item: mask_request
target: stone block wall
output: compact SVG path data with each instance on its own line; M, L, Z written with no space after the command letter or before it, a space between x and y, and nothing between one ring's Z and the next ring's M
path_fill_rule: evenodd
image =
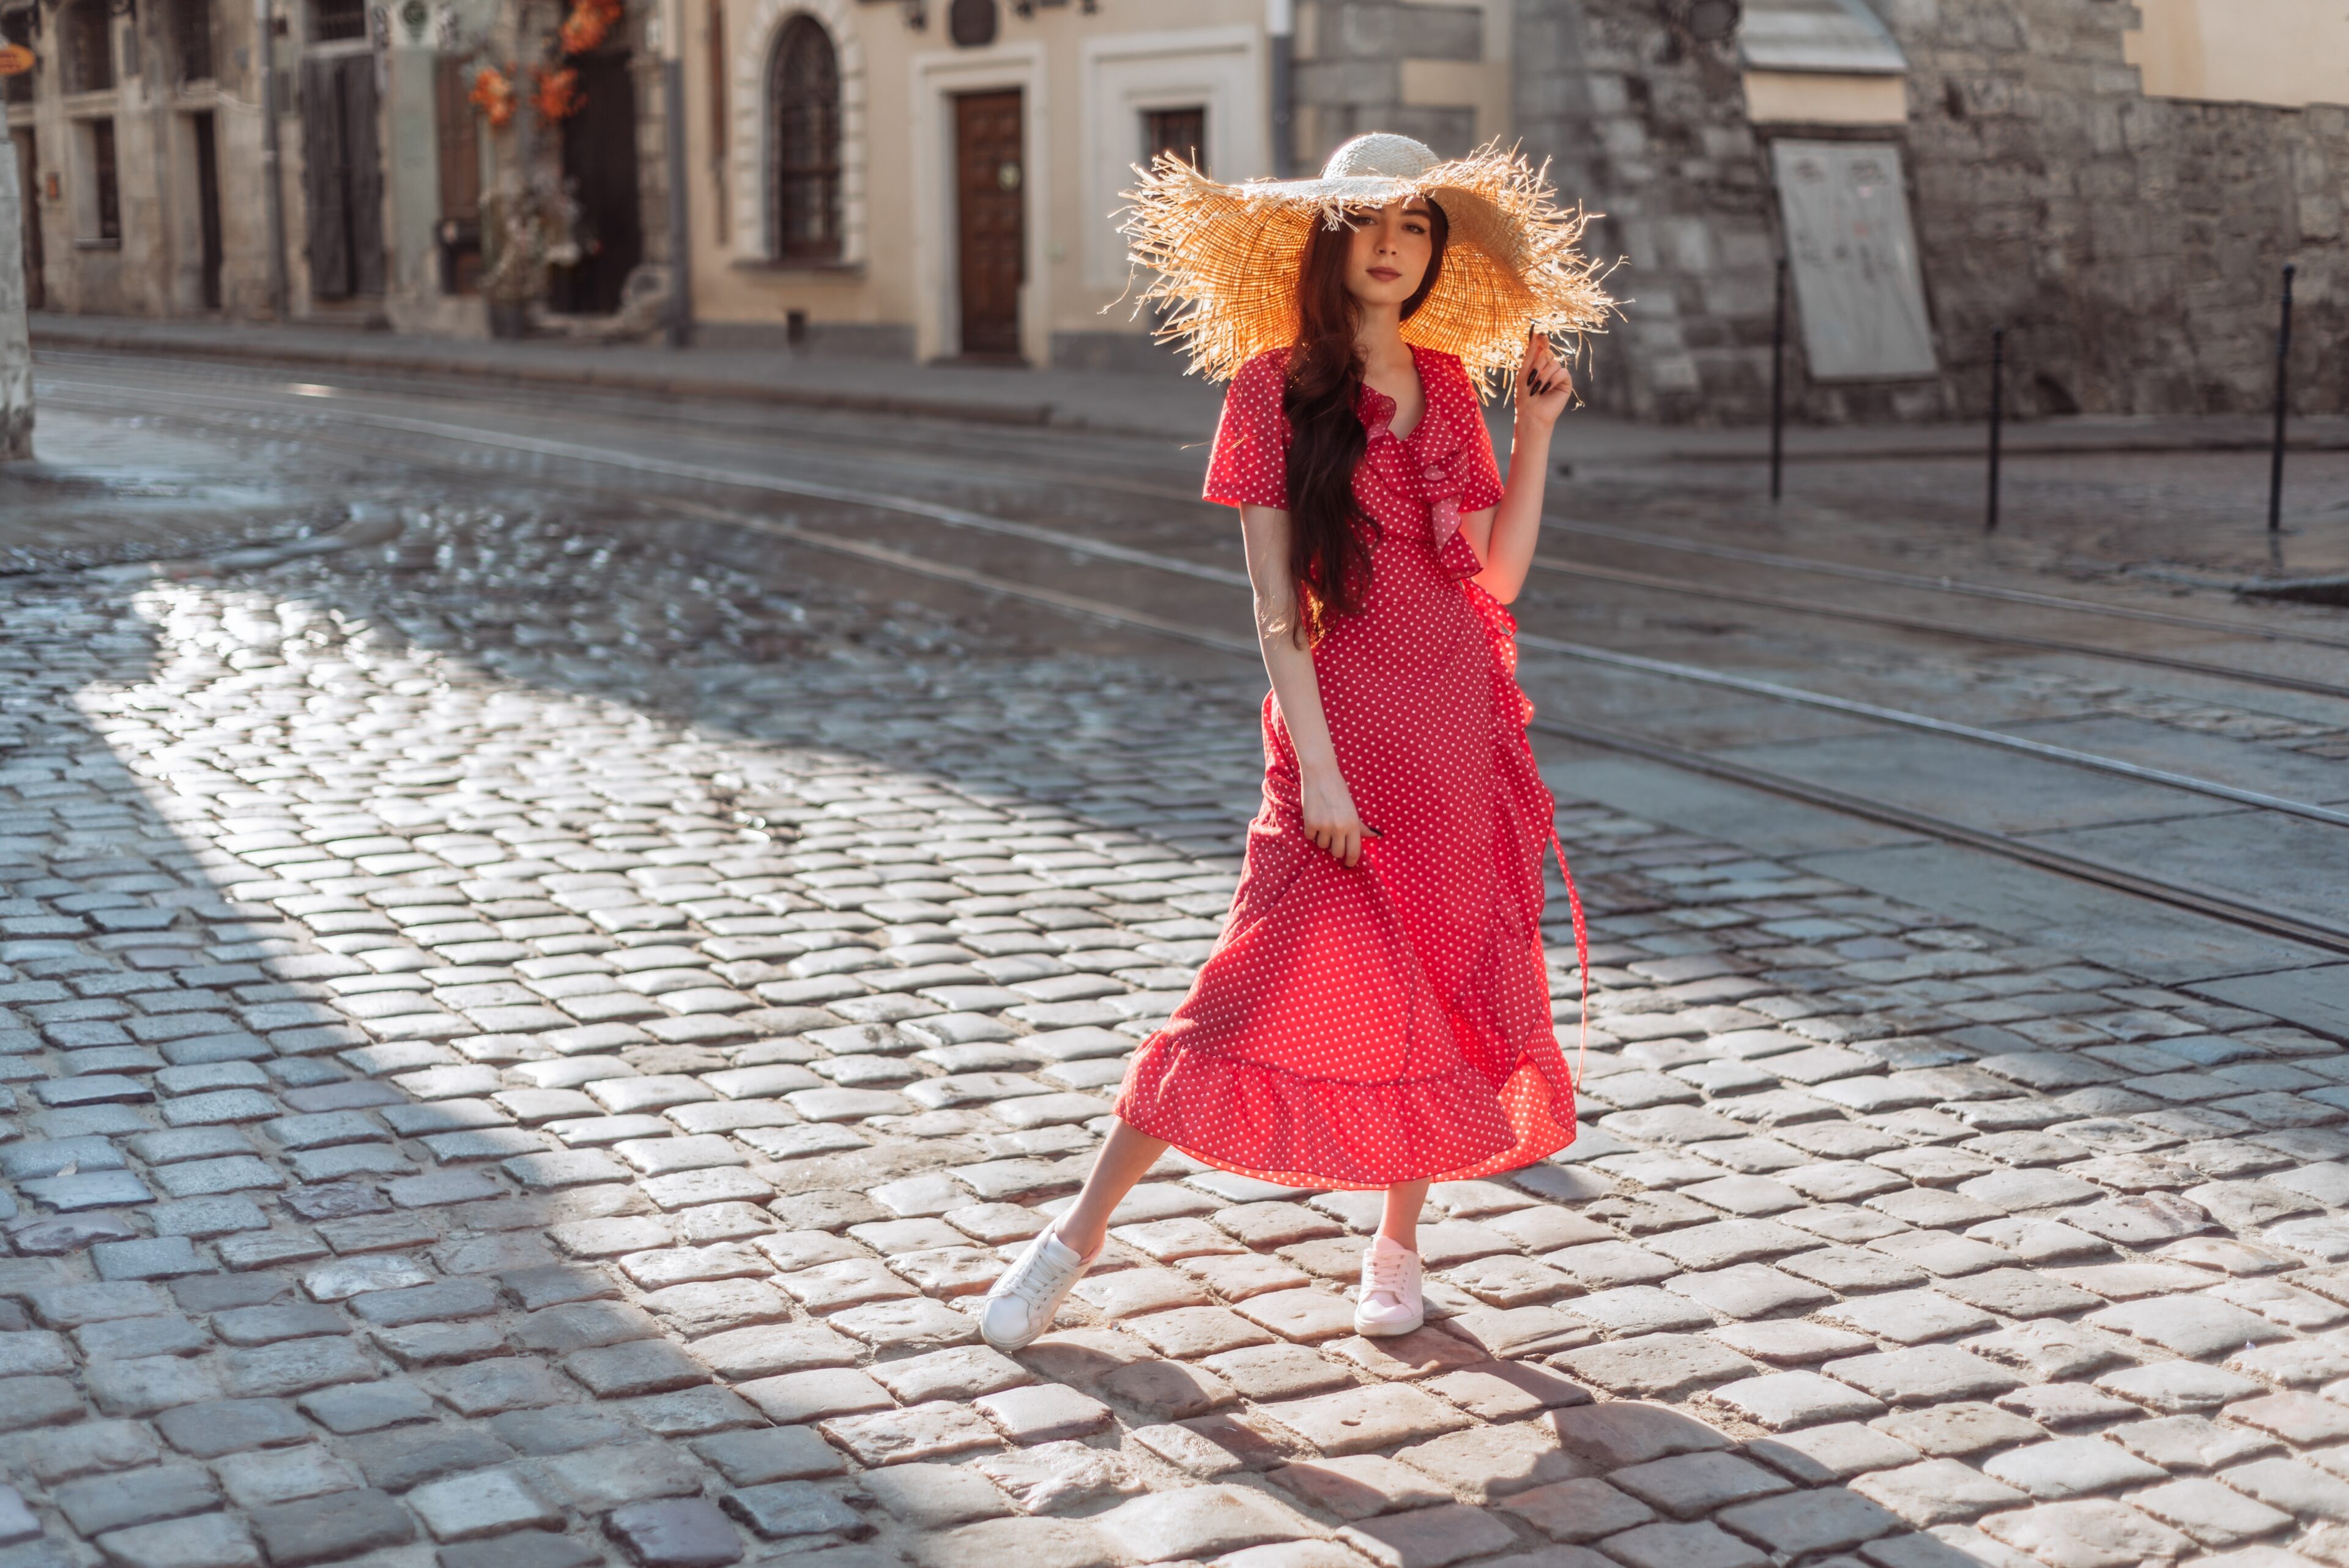
M2305 413L2349 409L2349 392L2325 348L2349 329L2349 247L2344 247L2341 203L2349 185L2349 108L2289 109L2145 98L2121 50L2132 7L2102 0L1879 0L1911 63L1907 145L1921 252L1953 397L1968 411L1984 404L1990 329L2006 324L2017 399L2025 411L2153 414L2258 411L2271 406L2280 270L2287 260L2298 265L2294 407Z
M1407 62L1471 63L1485 60L1489 46L1485 8L1475 4L1423 3L1419 0L1306 0L1299 7L1300 26L1293 86L1299 121L1298 167L1304 171L1318 171L1330 151L1354 135L1381 130L1413 136L1446 157L1465 154L1477 141L1478 115L1475 104L1413 104L1404 88Z
M1592 406L1642 419L1685 422L1747 418L1767 402L1775 228L1760 144L1745 120L1740 77L1731 51L1673 36L1650 0L1516 0L1514 68L1516 130L1529 155L1549 161L1549 177L1564 200L1597 213L1586 241L1590 254L1620 264L1609 285L1622 304L1622 317L1607 334L1588 339L1578 383Z
M2134 9L2115 0L1872 0L1909 58L1908 124L1866 130L1749 125L1733 47L1675 37L1651 0L1515 0L1513 74L1517 130L1566 196L1608 215L1591 229L1591 250L1626 264L1614 278L1625 314L1614 332L1590 342L1585 396L1606 410L1675 422L1743 422L1767 417L1774 266L1779 229L1766 139L1776 134L1890 140L1901 148L1942 373L1933 380L1814 385L1805 373L1797 327L1787 358L1791 416L1815 421L1975 416L1986 406L1991 329L2008 327L2010 408L2027 414L2240 412L2265 409L2271 396L2277 295L2284 261L2299 265L2293 406L2303 413L2349 408L2349 389L2323 349L2349 330L2349 267L2341 212L2349 183L2349 108L2287 109L2147 99L2121 51Z

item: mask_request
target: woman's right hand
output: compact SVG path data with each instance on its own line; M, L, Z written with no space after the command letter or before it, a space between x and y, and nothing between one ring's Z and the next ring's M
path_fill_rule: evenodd
M1350 792L1335 766L1300 773L1300 805L1307 837L1346 867L1358 866L1365 836L1369 832L1357 813Z

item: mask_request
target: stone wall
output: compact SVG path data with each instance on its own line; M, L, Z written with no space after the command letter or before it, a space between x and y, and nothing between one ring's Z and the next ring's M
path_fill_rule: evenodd
M1529 155L1549 161L1549 176L1564 200L1601 214L1588 232L1588 253L1621 264L1609 286L1622 302L1622 317L1608 334L1587 340L1588 362L1578 378L1587 401L1613 412L1674 422L1745 418L1766 406L1775 227L1760 144L1744 119L1739 72L1728 47L1699 46L1667 32L1651 0L1516 0L1514 67L1516 130Z
M1942 373L1928 381L1822 385L1805 375L1798 327L1789 335L1788 383L1792 417L1820 421L1974 415L1985 406L1991 329L2009 328L2009 406L2023 413L2191 413L2259 410L2271 398L2276 295L2284 261L2300 265L2294 406L2302 412L2339 411L2349 397L2321 350L2347 329L2342 203L2349 171L2349 112L2147 99L2121 49L2134 10L2113 0L1872 0L1909 57L1908 125L1881 130L1748 124L1734 48L1673 36L1651 0L1515 0L1516 123L1530 152L1550 158L1562 193L1608 215L1591 230L1593 252L1626 261L1615 282L1628 304L1616 331L1591 343L1585 395L1607 410L1671 421L1734 422L1765 418L1777 215L1766 162L1768 135L1888 137L1901 148Z
M27 335L26 288L23 267L23 226L26 194L19 190L17 160L11 150L0 145L0 462L32 457L33 414L31 362Z
M1420 139L1446 157L1464 154L1477 140L1478 115L1475 103L1418 103L1406 89L1406 72L1412 62L1476 63L1485 59L1489 41L1485 10L1479 5L1425 3L1422 0L1306 0L1298 7L1299 26L1294 85L1298 119L1299 171L1317 171L1331 150L1352 136L1371 131L1392 131Z
M2349 329L2342 205L2349 182L2349 108L2298 109L2145 98L2121 48L2133 7L2095 0L1878 0L1910 60L1909 159L1920 242L1944 350L1967 408L1982 404L1990 328L2004 322L2024 409L2152 414L2253 411L2271 406L2279 273L2287 260L2299 265L2295 407L2305 412L2342 410L2349 397L2327 350Z

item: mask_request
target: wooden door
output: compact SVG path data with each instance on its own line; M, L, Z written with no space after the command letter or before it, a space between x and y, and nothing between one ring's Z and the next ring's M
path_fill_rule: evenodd
M584 105L561 125L564 177L579 208L576 234L583 253L576 265L557 271L551 281L550 302L560 312L603 315L618 311L628 274L643 260L643 235L638 180L636 109L630 58L626 51L616 50L574 58Z
M18 184L23 226L23 260L27 309L36 310L46 308L41 193L36 181L37 166L36 133L31 128L17 130L12 135L13 156L17 160Z
M381 296L386 272L382 220L383 182L377 128L378 107L372 56L309 57L303 61L301 93L306 215L312 296L321 301Z
M208 310L221 309L223 255L222 213L214 114L209 110L190 117L196 157L202 306Z
M440 223L438 227L442 292L453 295L477 295L481 258L480 212L481 177L478 112L469 100L465 61L454 56L442 56L436 66L435 94Z
M1022 144L1022 94L1017 89L957 96L956 100L960 348L965 355L1017 358L1020 351L1019 288L1024 280L1026 196Z

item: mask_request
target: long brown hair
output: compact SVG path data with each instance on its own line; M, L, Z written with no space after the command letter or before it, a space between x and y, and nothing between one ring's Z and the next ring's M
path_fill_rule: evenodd
M1357 338L1361 309L1346 284L1355 218L1333 226L1316 221L1301 259L1298 281L1299 335L1291 353L1283 398L1289 434L1286 468L1290 524L1289 565L1298 611L1292 634L1302 647L1319 641L1333 618L1358 612L1371 585L1371 542L1379 525L1361 512L1353 492L1353 474L1367 448L1367 432L1356 411L1365 371ZM1441 207L1426 200L1432 251L1422 283L1400 310L1405 321L1420 307L1440 279L1449 223Z

